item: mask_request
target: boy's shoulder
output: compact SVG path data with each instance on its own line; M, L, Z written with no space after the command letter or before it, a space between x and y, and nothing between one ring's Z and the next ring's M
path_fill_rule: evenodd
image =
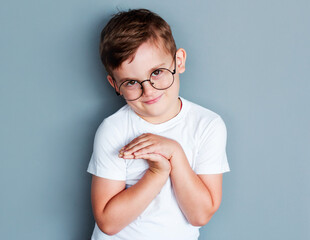
M104 119L103 120L97 129L97 135L102 135L107 134L114 135L118 133L119 132L119 128L121 128L125 125L128 120L130 109L131 108L127 105L125 105L122 107L114 113Z
M211 110L196 103L190 101L183 98L181 98L182 101L187 108L188 110L188 117L193 119L197 121L203 121L210 122L216 119L220 119L221 117L219 114Z
M186 118L184 120L187 126L190 126L191 130L192 130L193 134L200 143L211 136L216 138L225 139L227 130L226 125L221 116L217 113L213 111L198 104L185 100L185 103L189 106L188 109Z
M102 121L110 123L114 125L120 124L125 122L130 112L130 108L127 104L125 105L109 116Z

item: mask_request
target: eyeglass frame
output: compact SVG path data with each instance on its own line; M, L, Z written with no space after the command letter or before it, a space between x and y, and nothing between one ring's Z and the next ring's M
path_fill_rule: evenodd
M114 81L114 86L115 92L117 96L121 96L127 101L134 101L138 99L143 95L144 91L143 85L142 84L147 81L149 81L151 85L154 89L161 90L165 90L169 88L173 85L174 81L174 76L176 72L176 52L174 56L174 60L175 66L173 71L169 70L171 69L165 68L158 68L151 72L150 77L150 78L140 81L131 79L134 81L135 81L140 84L142 90L141 95L137 98L133 100L128 100L124 98L124 96L119 93L116 89L116 81L112 76L112 78ZM165 88L159 89L153 86L151 79L151 75L156 71L161 70L161 69L169 71L172 75L173 79L172 83L167 87ZM121 83L118 89L120 89L122 85L126 82L130 81L130 79L128 79Z

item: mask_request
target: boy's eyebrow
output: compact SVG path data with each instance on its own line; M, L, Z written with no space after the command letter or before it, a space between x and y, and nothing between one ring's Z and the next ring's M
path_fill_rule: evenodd
M150 73L161 67L164 67L162 66L166 65L166 63L163 63L159 64L155 66L149 70Z
M164 66L166 63L163 63L156 65L149 70L149 73L151 73L157 69ZM120 78L119 82L122 83L127 80L138 80L140 79L126 77L121 79ZM142 80L141 78L140 80Z

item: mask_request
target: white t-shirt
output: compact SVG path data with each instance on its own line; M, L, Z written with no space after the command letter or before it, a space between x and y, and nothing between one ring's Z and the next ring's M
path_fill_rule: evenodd
M226 127L221 117L215 113L209 110L182 98L180 98L182 102L182 108L178 115L168 121L161 124L152 124L140 118L127 104L102 122L97 131L95 136L93 152L87 171L90 173L103 178L126 181L126 188L128 188L136 183L141 179L148 167L147 161L142 159L132 159L126 160L118 157L119 150L135 138L144 133L152 133L176 140L182 147L192 168L196 174L213 174L222 173L230 171L226 155ZM169 178L158 195L156 197L139 217L114 236L109 236L102 232L96 223L91 240L194 240L198 239L199 233L199 227L192 226L185 217L179 207Z

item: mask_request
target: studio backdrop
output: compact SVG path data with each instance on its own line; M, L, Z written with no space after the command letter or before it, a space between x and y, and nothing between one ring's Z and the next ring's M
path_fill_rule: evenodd
M0 193L0 238L14 240L89 240L94 226L90 197L91 176L86 170L91 156L95 132L102 120L119 109L125 102L116 96L106 79L106 73L99 57L99 39L101 30L111 16L119 10L138 8L147 8L159 14L170 24L178 47L184 48L187 52L186 72L181 75L181 96L218 113L225 121L228 133L227 152L231 172L224 174L222 203L219 209L208 224L201 228L200 240L273 240L310 239L310 192L309 183L310 161L310 115L309 110L310 70L310 2L305 0L198 1L172 0L163 2L135 0L112 1L102 0L84 1L80 0L52 1L27 0L1 1L0 6Z

